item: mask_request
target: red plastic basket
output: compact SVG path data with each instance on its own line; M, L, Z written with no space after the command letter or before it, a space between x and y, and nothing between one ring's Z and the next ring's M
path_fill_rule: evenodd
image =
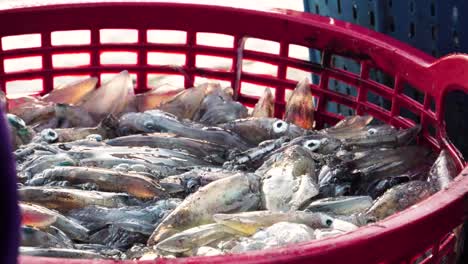
M145 91L148 74L155 73L184 75L184 87L191 87L196 76L228 81L236 91L237 100L251 107L258 98L244 94L241 88L246 82L275 88L275 115L281 117L284 111L285 92L294 88L297 80L286 79L289 67L319 75L320 84L312 84L311 89L317 100L316 119L318 128L334 123L342 117L326 111L326 104L332 102L354 109L355 114L368 114L397 127L409 127L413 121L400 115L401 108L407 109L419 118L423 128L419 143L428 145L436 150L448 149L461 172L448 189L438 193L423 202L385 220L342 236L271 250L236 255L179 259L159 259L156 263L284 263L288 262L333 263L412 263L429 249L432 253L420 263L438 263L442 258L454 262L454 249L457 239L452 230L463 223L468 211L468 168L455 147L446 139L444 127L444 96L453 89L468 92L468 55L451 55L438 60L381 34L344 22L294 11L280 10L263 12L222 7L167 3L95 3L26 7L0 11L0 37L39 33L41 42L39 47L0 51L0 85L7 88L10 81L33 79L42 80L44 94L53 88L54 78L64 75L86 75L99 76L103 73L113 73L126 69L137 75L136 92ZM51 36L52 31L89 30L90 42L84 45L52 45ZM146 32L153 29L186 31L186 42L181 44L149 43ZM134 29L139 37L135 43L100 43L100 29ZM89 54L91 63L82 67L65 68L53 67L52 55L79 52ZM185 64L180 67L148 65L146 53L154 51L186 55ZM4 60L38 55L42 61L42 68L17 72L4 72ZM100 62L100 54L108 51L125 51L137 54L137 63L126 65L105 65ZM207 46L197 43L197 35L201 32L225 34L233 37L232 47ZM197 55L224 57L232 60L232 69L222 70L197 67ZM297 45L322 51L322 61L317 63L296 59L289 55L290 45ZM278 42L279 52L274 54L244 49L244 43L249 37ZM277 65L276 75L264 75L242 71L243 60L252 60ZM360 62L361 70L358 74L333 67L333 58L337 54ZM112 261L59 260L43 258L21 257L20 263L116 263ZM343 81L357 88L357 96L344 95L328 89L329 80ZM375 68L394 78L394 87L388 87L370 79L368 74ZM391 101L391 108L387 110L366 101L369 91ZM424 95L424 102L417 102L404 93L405 87L413 87Z

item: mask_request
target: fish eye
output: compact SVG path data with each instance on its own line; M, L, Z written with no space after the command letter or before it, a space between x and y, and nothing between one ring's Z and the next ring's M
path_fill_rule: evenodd
M377 129L373 128L371 128L367 131L368 135L373 135L377 133Z
M312 151L313 151L317 150L320 146L321 145L321 141L319 140L315 140L311 139L313 140L308 140L304 142L303 147L304 147Z
M285 122L281 120L280 120L273 122L273 131L276 133L281 133L286 131L288 127L288 124Z
M334 222L330 219L327 219L325 223L326 223L327 226L331 226L333 223Z
M43 129L45 130L41 131L41 136L46 142L51 143L55 142L58 138L58 133L52 129Z
M154 122L152 121L145 121L143 125L144 127L145 128L151 130L155 129L156 127Z
M103 140L102 136L98 134L91 134L87 136L86 139L87 140L93 141L100 142Z

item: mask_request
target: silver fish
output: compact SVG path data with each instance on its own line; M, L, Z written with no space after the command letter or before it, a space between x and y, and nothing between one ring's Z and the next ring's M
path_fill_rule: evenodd
M233 253L240 253L248 251L259 250L279 247L292 244L313 240L315 239L314 230L311 228L303 224L284 222L280 222L259 231L249 238L244 238L230 251Z
M357 213L361 213L365 211L371 207L373 201L370 196L341 196L343 197L325 198L314 201L307 206L306 211L317 212L322 212L332 214L349 215Z
M154 226L158 223L181 203L181 199L171 199L158 201L152 205L144 207L137 206L114 208L109 208L98 206L90 206L71 210L66 214L81 223L89 229L93 231L101 229L107 225L112 224L116 226L125 227L125 223L137 223L139 226L139 232L148 236L153 232Z
M236 120L223 124L217 125L224 129L232 131L236 133L243 138L250 144L256 146L260 143L266 140L276 139L285 136L292 138L298 137L304 133L303 129L293 124L288 123L282 120L274 118L254 118L253 117L249 118Z
M254 174L240 174L215 181L201 188L196 192L187 198L169 215L157 226L152 235L148 241L148 245L155 245L160 241L176 233L199 225L213 223L212 215L217 213L238 212L246 211L258 208L260 203L260 178Z
M216 89L216 90L209 94L204 98L199 110L197 114L194 119L194 121L197 121L206 125L215 125L228 122L234 120L242 118L246 118L248 116L248 112L247 108L240 103L235 101L231 97L227 95L220 89Z
M72 239L82 241L87 241L88 237L89 230L78 223L57 212L41 206L33 204L20 203L20 207L22 212L22 224L25 225L34 226L38 228L46 228L52 226L54 226L61 230L68 236ZM37 221L45 218L48 220Z
M21 201L41 205L51 209L55 209L61 212L65 212L74 208L80 208L92 205L98 205L106 207L119 207L135 203L132 198L125 194L119 193L88 191L74 189L46 187L21 187L18 191Z
M19 254L23 256L31 256L52 257L56 258L75 259L103 259L104 257L97 253L91 251L74 249L56 248L49 248L27 247L21 246L19 249Z
M456 176L456 167L454 161L446 150L442 150L439 155L437 159L433 165L429 173L428 180L430 182L434 185L436 189L441 190L447 188L450 183Z
M282 212L266 211L252 211L250 212L246 212L230 214L217 214L213 215L213 219L218 223L225 225L245 235L251 235L262 229L279 222L287 222L304 224L314 229L317 228L328 228L332 227L334 219L326 214L320 213L315 213L299 211Z
M32 227L23 226L21 229L21 246L40 247L50 247L69 248L74 247L66 242L69 242L52 235L48 233Z
M376 221L381 220L393 214L401 211L427 198L433 194L436 190L429 182L423 181L413 181L405 183L396 186L388 190L380 197L376 200L372 206L366 213L371 221Z
M214 181L235 175L240 173L236 171L225 170L217 168L203 167L195 168L189 171L179 175L168 176L160 181L161 184L172 184L179 185L181 191L185 191L187 193L192 193L199 189L198 188L206 185Z
M185 230L161 241L155 246L157 250L172 253L183 253L212 243L218 240L223 239L230 238L235 236L240 233L222 224L214 223L199 226Z
M300 146L295 145L287 149L283 152L273 156L263 164L264 165L255 172L262 176L263 182L262 186L263 204L267 210L278 211L285 211L296 210L300 208L312 198L319 194L319 188L317 184L317 176L315 172L315 164L308 150Z
M231 159L223 164L223 168L235 170L245 170L249 171L258 169L263 163L267 159L276 151L274 150L280 149L285 143L290 141L290 138L286 137L282 137L278 139L267 140L260 143L257 147L251 148L247 150L240 153L233 151L230 154Z
M174 134L164 133L151 133L153 134L135 135L131 135L107 140L106 143L111 146L135 146L139 147L144 146L155 148L175 149L187 152L198 157L204 157L209 160L215 162L223 162L225 159L227 148L221 145L198 139L195 139L178 136Z
M153 179L149 177L135 173L125 173L107 169L97 168L77 167L68 166L64 167L56 167L48 169L37 175L34 178L27 182L27 184L37 186L56 181L66 181L72 184L76 184L93 183L97 186L99 190L115 192L124 192L132 195L138 198L146 199L165 196L166 194L163 188Z
M209 141L209 142L223 146L244 150L248 148L248 144L243 141L238 135L227 130L215 127L205 127L199 124L185 122L178 119L174 116L158 110L151 110L143 113L130 113L125 115L120 118L119 133L122 136L134 133L148 133L157 132L172 133L182 137Z

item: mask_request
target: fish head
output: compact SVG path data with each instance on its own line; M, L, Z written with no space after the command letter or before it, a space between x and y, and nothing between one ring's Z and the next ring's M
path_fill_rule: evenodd
M291 123L289 123L280 119L274 118L262 118L257 120L261 123L261 127L263 127L269 135L269 139L273 139L278 138L285 136L289 137L290 138L295 138L303 134L304 130L301 128Z
M59 134L54 130L49 128L42 130L39 135L41 140L42 140L48 143L53 143L57 142L59 138Z
M320 134L312 134L314 135L309 135L296 138L296 140L291 141L291 144L296 144L301 146L307 149L312 152L317 153L326 154L330 154L338 151L342 144L340 140L330 137L325 136Z
M413 139L414 139L421 129L420 125L417 125L407 129L401 129L399 130L389 125L379 125L377 126L368 126L363 128L359 130L351 131L350 132L343 140L344 144L348 146L359 147L386 146L399 146L404 145L408 143Z
M315 176L315 162L311 156L309 151L301 146L294 145L284 150L284 152L279 154L276 158L277 165L291 167L293 175L299 176L302 175L310 175Z
M137 133L143 133L160 132L153 117L145 112L146 113L128 113L123 115L119 120L118 135L125 136Z

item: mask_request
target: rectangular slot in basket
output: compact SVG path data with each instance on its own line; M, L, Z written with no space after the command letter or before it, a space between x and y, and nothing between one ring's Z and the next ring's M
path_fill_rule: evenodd
M212 46L216 47L233 48L234 42L234 37L230 35L224 34L212 33L198 32L196 35L196 41L197 45Z

